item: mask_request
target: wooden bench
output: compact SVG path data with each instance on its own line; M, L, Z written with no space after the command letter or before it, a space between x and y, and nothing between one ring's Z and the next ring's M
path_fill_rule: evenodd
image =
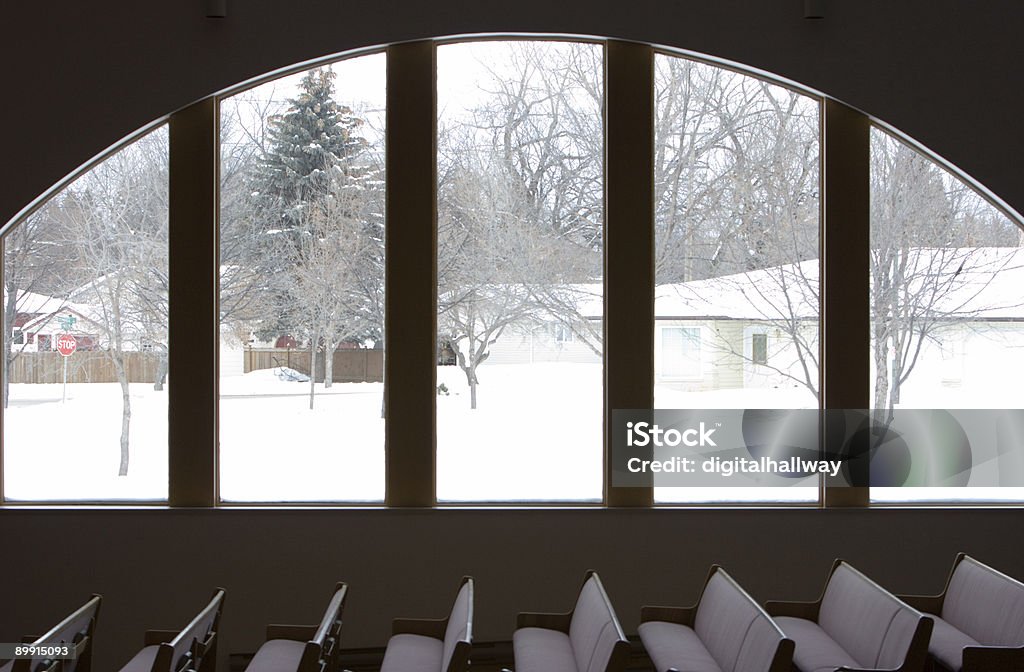
M65 644L70 645L72 657L67 659L59 659L43 657L15 659L0 666L0 672L90 672L92 655L94 633L101 603L101 596L94 594L89 601L69 615L43 635L39 637L24 638L25 643L36 646L57 645Z
M566 613L547 614L539 613L519 613L513 640L513 652L516 672L623 672L628 662L630 646L625 637L610 601L596 572L588 571L573 610Z
M449 616L439 619L396 619L393 623L393 631L386 648L381 670L385 672L465 672L468 668L470 651L472 644L473 612L473 578L464 576Z
M900 600L842 560L835 560L822 596L815 602L769 602L764 606L788 638L795 642L794 667L803 672L886 670L904 672L922 672L926 663L928 642L932 627L932 620Z
M933 668L953 672L1024 672L1024 584L960 552L956 558L942 594L930 596L901 596L907 603L931 616L935 622L929 646L929 654Z
M642 607L639 634L657 672L675 671L700 672L791 672L794 645L765 611L718 565L712 567L697 603L691 607Z
M225 593L224 589L216 589L210 601L181 632L158 630L150 630L145 633L144 646L119 672L215 672L219 623Z
M319 624L314 626L278 625L268 625L265 643L259 649L247 667L245 672L336 672L340 647L340 635L342 624L342 614L347 593L347 585L340 581L335 587L327 608Z

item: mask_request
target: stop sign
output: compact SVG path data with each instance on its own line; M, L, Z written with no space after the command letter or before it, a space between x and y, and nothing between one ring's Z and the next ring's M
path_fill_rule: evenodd
M65 333L58 336L56 343L57 350L65 357L67 357L74 353L77 347L77 341L73 335Z

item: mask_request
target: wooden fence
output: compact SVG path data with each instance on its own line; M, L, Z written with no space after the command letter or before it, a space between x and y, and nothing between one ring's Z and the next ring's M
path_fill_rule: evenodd
M9 379L11 383L33 383L38 384L59 383L63 381L64 357L57 352L28 352L18 354L11 363L9 371ZM113 362L106 354L100 351L77 351L67 358L67 383L103 383L118 382ZM127 352L123 354L128 381L132 383L153 383L159 367L160 354L150 352Z
M338 350L334 353L332 378L333 382L383 382L383 350L375 349L352 349L350 350ZM244 351L243 371L247 373L253 371L283 367L294 369L308 376L310 371L310 354L308 350L276 348L251 348ZM316 379L322 380L324 373L324 352L318 352L316 359Z

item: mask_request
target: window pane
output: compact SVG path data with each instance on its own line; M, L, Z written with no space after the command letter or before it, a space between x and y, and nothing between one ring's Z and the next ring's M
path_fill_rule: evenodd
M350 59L276 80L221 101L222 136L220 278L221 353L220 390L220 493L227 501L382 501L384 496L384 423L383 419L384 157L385 54Z
M818 408L819 385L819 110L818 101L753 77L677 57L658 55L656 61L655 187L656 191L655 409L757 409ZM657 502L759 501L816 501L817 481L812 477L793 487L654 488Z
M1020 227L971 188L923 154L876 128L871 134L871 244L872 340L871 377L872 403L878 422L888 422L899 409L1024 409L1024 391L1012 374L1024 367L1024 353L1019 344L1024 322L1024 302L1019 296L1024 283L1024 254ZM910 464L929 473L934 482L946 481L950 487L874 487L870 492L874 501L979 500L1024 500L1024 488L993 486L992 465L979 463L980 455L968 442L917 440L905 433L906 444L877 451L878 465L892 457L894 450L905 451ZM873 480L880 474L873 459Z
M602 48L591 44L517 41L460 44L438 47L438 311L437 496L442 501L600 500L602 493L602 154Z
M167 131L165 125L117 152L66 187L4 236L4 487L7 500L166 500L168 491L167 414L168 311L168 160Z

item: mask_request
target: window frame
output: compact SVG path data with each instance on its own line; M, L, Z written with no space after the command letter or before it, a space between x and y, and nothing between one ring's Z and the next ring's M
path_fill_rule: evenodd
M215 197L214 205L215 215L213 226L215 233L213 244L216 257L212 271L216 277L215 287L217 323L215 338L216 342L216 360L214 372L218 387L214 401L216 420L215 440L216 452L214 458L216 466L214 503L203 505L218 508L357 508L375 508L388 507L389 470L385 464L385 493L382 500L252 500L225 500L220 494L220 395L219 390L220 368L220 322L219 315L220 293L220 279L217 271L220 267L220 236L221 228L220 213L220 179L221 159L219 133L222 114L221 106L225 100L269 83L307 72L311 70L358 58L375 55L384 55L386 69L390 60L389 53L391 49L387 44L348 51L302 62L266 73L221 91L214 95L217 130ZM386 76L385 123L384 143L386 156L390 143L390 87L387 81L389 72ZM391 292L387 291L389 260L388 209L386 205L385 210L385 302ZM392 347L387 336L387 320L385 316L384 395L386 400L388 393L388 363ZM385 425L385 447L389 429ZM386 190L388 169L386 165L385 170ZM386 308L385 313L391 312Z
M662 381L675 382L689 382L702 380L704 375L704 360L703 355L704 327L700 325L693 326L677 325L658 325L658 332L659 339L657 352L660 358L659 368L657 375ZM684 349L687 342L695 343L696 358L689 357L693 363L693 371L685 371L678 373L666 371L666 333L672 331L678 331L682 333L682 340L680 344ZM681 357L686 357L682 353Z
M608 468L611 409L653 406L653 176L636 169L636 161L653 169L653 61L655 54L682 57L758 78L815 98L821 106L821 363L819 375L823 408L866 407L869 347L866 343L869 307L866 283L869 228L866 174L870 149L868 130L874 126L899 139L958 178L1020 227L1022 216L971 178L895 128L800 84L752 68L684 50L591 36L495 34L445 37L348 51L296 64L247 80L151 122L93 157L44 192L5 225L0 234L0 275L6 232L29 217L65 187L117 151L165 123L170 123L171 296L189 296L188 301L170 299L170 338L177 347L170 369L199 371L196 384L172 386L168 402L169 492L168 501L6 501L3 490L3 431L0 435L0 507L265 508L381 508L357 502L228 503L220 501L218 490L219 336L217 263L219 254L219 101L260 84L316 67L368 54L388 53L386 151L388 155L387 265L397 265L417 255L430 259L401 275L386 272L387 303L386 334L417 329L418 339L391 339L385 364L386 432L386 508L438 507L435 492L435 340L436 298L436 158L436 46L470 40L571 40L603 44L605 76L605 256L605 487L601 503L556 502L446 503L440 508L579 508L612 507L673 508L759 508L780 506L772 503L654 504L652 488L611 488ZM1024 502L939 502L871 503L866 488L833 488L822 484L814 507L931 508L1023 508ZM399 159L414 166L434 165L429 181L411 167L401 178ZM425 280L430 300L416 312L417 284ZM414 196L402 207L398 190L411 187ZM431 255L420 252L424 235L433 240ZM388 386L389 372L402 376L402 386ZM630 365L645 361L650 363L645 372ZM412 219L398 226L403 211ZM804 505L781 504L785 508L808 508Z
M750 342L751 346L750 360L753 366L768 366L768 335L767 331L755 331L750 334L751 338Z

